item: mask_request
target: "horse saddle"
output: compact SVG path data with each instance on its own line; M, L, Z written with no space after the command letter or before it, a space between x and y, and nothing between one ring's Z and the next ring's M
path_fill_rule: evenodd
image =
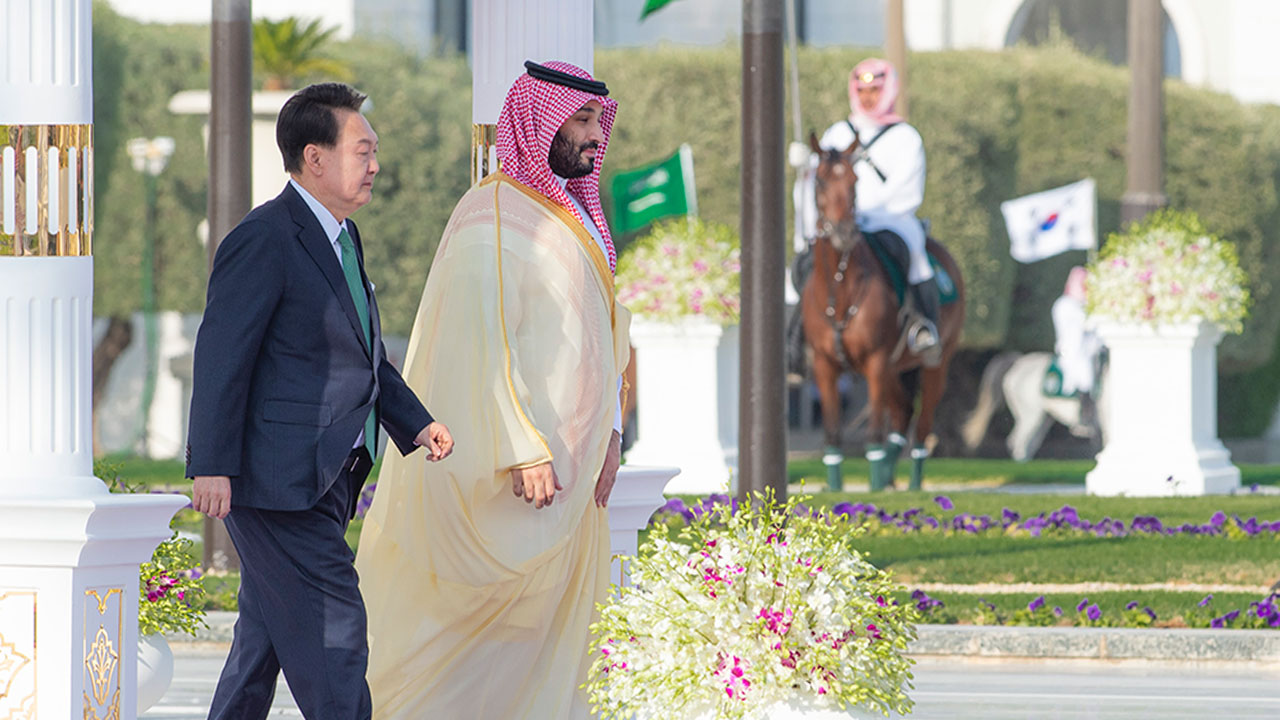
M909 288L908 277L908 269L910 265L910 253L905 243L897 233L887 230L868 233L864 231L863 236L874 254L886 271L900 307L903 306ZM956 302L958 296L957 289L953 280L934 255L929 252L928 259L933 270L942 306Z
M1041 384L1041 392L1045 397L1054 398L1064 398L1072 396L1064 391L1064 386L1063 375L1058 358L1055 354L1051 360L1045 371Z

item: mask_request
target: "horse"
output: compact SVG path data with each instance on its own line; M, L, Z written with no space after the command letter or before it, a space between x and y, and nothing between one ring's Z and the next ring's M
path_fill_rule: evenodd
M926 248L955 283L955 301L942 305L938 325L941 349L938 364L928 367L909 346L901 322L901 309L888 272L855 222L855 158L858 142L845 151L821 150L816 135L810 134L810 147L821 157L816 172L818 235L813 244L813 269L800 295L803 330L812 355L813 376L819 392L825 441L823 460L832 490L842 488L841 412L837 381L846 368L859 373L867 380L869 413L866 455L871 464L870 487L876 491L892 485L897 459L906 447L918 389L921 405L914 429L910 489L920 489L935 410L944 392L948 366L958 347L965 315L964 285L959 267L945 248L930 237Z
M977 404L962 428L962 436L965 447L971 454L980 445L994 413L1003 405L1007 405L1016 423L1006 442L1011 457L1018 462L1028 461L1036 454L1054 420L1067 426L1074 436L1100 439L1104 447L1107 434L1106 377L1105 366L1100 376L1096 425L1083 423L1081 419L1081 401L1076 397L1047 397L1042 390L1046 373L1054 356L1047 352L1016 353L1008 352L999 354L989 362L983 373Z

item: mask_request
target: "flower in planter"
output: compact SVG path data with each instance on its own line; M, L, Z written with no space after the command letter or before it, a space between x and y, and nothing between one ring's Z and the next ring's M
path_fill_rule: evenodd
M204 577L198 560L192 551L193 541L181 537L175 532L170 538L160 543L153 552L151 560L140 565L139 572L138 623L140 637L161 633L183 632L194 636L199 627L206 627ZM119 476L119 465L97 462L94 468L94 475L107 481L110 492L125 493L160 492L150 489L144 483L129 483Z
M158 633L183 632L195 636L197 629L205 626L203 574L192 551L192 541L178 537L176 533L173 537L161 543L153 553L151 561L140 565L139 613L139 634L143 636Z
M771 496L758 495L735 508L727 503L710 506L674 534L666 527L656 529L629 567L634 586L622 590L601 607L600 620L592 626L594 661L587 687L595 710L603 717L692 717L709 710L717 717L758 717L775 703L791 701L823 701L834 707L858 706L885 711L907 712L912 705L906 693L911 661L902 654L915 635L916 608L889 601L900 588L848 544L863 533L838 515L798 511L799 499L776 503Z
M683 218L655 224L649 233L630 245L624 252L618 263L617 298L639 317L660 322L675 322L686 318L701 317L721 325L737 324L740 312L740 244L736 231L726 225L705 222L696 218Z
M1133 323L1177 323L1203 319L1228 332L1240 333L1250 302L1247 276L1240 266L1234 245L1209 233L1194 213L1163 209L1132 225L1126 232L1111 235L1097 258L1089 267L1087 307L1091 316Z

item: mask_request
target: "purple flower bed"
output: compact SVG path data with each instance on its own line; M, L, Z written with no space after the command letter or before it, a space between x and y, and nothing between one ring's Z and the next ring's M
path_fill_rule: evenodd
M857 523L875 523L884 528L897 528L903 532L936 531L975 534L991 531L1025 530L1033 538L1050 531L1082 532L1104 537L1193 535L1198 536L1236 536L1247 537L1280 535L1280 521L1263 522L1254 517L1244 519L1218 511L1203 525L1187 523L1177 526L1165 526L1157 517L1137 515L1130 522L1106 517L1096 522L1081 518L1072 506L1064 505L1059 509L1025 518L1006 507L999 518L962 512L949 517L940 517L929 514L922 508L911 508L900 513L888 511L870 503L841 502L831 507L831 513ZM651 522L659 522L680 517L687 522L721 504L736 504L736 500L726 495L713 494L699 502L687 506L679 497L672 499L656 512ZM943 511L954 509L954 502L945 496L937 496L934 500Z
M1024 610L1020 608L1012 612L1003 611L985 598L977 598L970 617L976 624L1038 626L1073 625L1091 627L1152 627L1158 619L1155 611L1134 601L1128 602L1121 613L1106 616L1098 604L1083 596L1076 605L1074 618L1066 614L1060 606L1048 607L1045 596L1041 595L1028 602ZM1259 600L1249 603L1247 607L1231 609L1226 612L1213 608L1213 595L1209 594L1181 615L1181 623L1193 628L1280 629L1280 592L1273 592ZM909 596L922 620L929 622L954 623L960 618L940 599L932 597L922 590L917 589Z

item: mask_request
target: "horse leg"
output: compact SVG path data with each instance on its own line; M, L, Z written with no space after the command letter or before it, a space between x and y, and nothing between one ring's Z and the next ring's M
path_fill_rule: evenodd
M914 413L915 400L920 382L921 372L917 367L896 377L897 382L889 384L887 400L889 408L891 428L887 438L886 449L889 454L891 478L896 477L896 463L908 445L908 435Z
M893 459L890 450L886 445L885 414L890 405L894 386L900 391L897 379L890 370L884 352L870 357L862 369L867 381L868 395L868 404L870 411L866 457L870 464L869 487L870 491L881 491L893 482Z
M826 468L828 486L831 491L839 491L843 489L843 479L841 465L843 458L840 440L841 421L840 416L840 400L838 386L840 372L833 359L823 353L815 352L813 358L814 381L818 389L822 413L824 433L823 463Z
M1051 424L1051 420L1041 407L1034 409L1024 409L1020 412L1014 411L1015 425L1007 440L1008 449L1012 458L1018 462L1025 462L1031 459L1043 440Z
M930 453L928 442L934 420L936 409L945 389L948 361L944 359L940 366L923 370L920 412L915 430L915 441L911 450L912 468L909 490L921 491L924 464Z

